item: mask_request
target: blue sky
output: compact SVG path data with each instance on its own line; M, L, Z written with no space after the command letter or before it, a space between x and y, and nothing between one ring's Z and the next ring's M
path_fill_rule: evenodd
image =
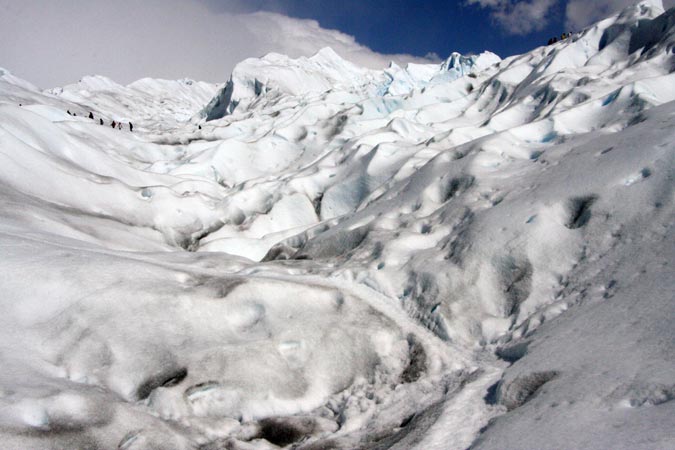
M442 58L454 51L465 53L490 50L502 56L522 53L546 42L550 37L565 32L565 2L559 2L550 9L547 21L539 21L544 28L540 30L534 30L524 35L515 34L501 26L499 22L491 17L492 10L476 4L472 5L462 1L432 0L423 1L403 0L352 0L326 1L297 0L284 2L264 0L255 0L239 8L248 12L263 10L278 12L300 18L315 19L325 28L336 29L355 37L357 41L380 53L401 53L422 56L432 52ZM217 9L218 0L212 2Z
M241 13L265 10L300 18L317 20L323 28L336 29L355 37L358 42L377 52L387 54L407 54L422 56L432 53L444 58L454 51L466 53L490 50L503 57L524 53L567 31L578 31L592 23L616 12L639 0L389 0L249 0L241 3L230 0L203 0L215 10L236 6ZM666 8L675 6L675 0L662 0Z
M187 78L215 82L226 82L236 64L246 58L277 52L294 57L309 56L328 45L343 57L365 67L382 68L389 63L428 62L446 58L451 52L474 53L489 50L503 57L526 52L547 42L550 37L571 29L575 31L617 12L636 0L231 0L0 0L0 66L45 89L75 82L84 75L103 75L123 84L145 77L172 79ZM675 5L675 0L664 0L666 8Z

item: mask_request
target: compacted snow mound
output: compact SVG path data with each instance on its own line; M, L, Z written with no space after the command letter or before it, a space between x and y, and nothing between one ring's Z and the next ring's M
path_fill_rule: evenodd
M474 56L452 55L442 64L395 66L379 71L359 68L326 48L309 59L272 54L240 63L227 84L142 79L125 87L100 76L85 77L73 85L44 92L0 69L0 304L0 439L6 448L259 449L673 448L675 351L673 285L675 197L675 12L652 0L635 5L563 41L503 60L488 52ZM134 131L109 127L110 120L135 123Z

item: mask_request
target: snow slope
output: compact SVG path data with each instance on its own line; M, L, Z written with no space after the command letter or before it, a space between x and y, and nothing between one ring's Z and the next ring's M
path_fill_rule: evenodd
M134 82L125 87L103 76L85 76L77 83L60 88L49 89L47 93L76 104L82 108L72 111L76 113L80 111L85 115L92 110L97 116L103 116L108 124L111 120L136 123L137 127L161 127L160 130L174 128L188 119L216 94L219 85L186 79L176 81L146 78Z
M503 60L489 53L468 57L454 54L440 65L392 66L382 72L359 68L327 49L310 58L293 59L274 54L240 63L224 87L189 81L141 80L125 87L102 77L86 77L75 85L44 92L0 70L0 303L4 314L0 318L0 438L6 448L346 449L585 448L673 448L675 353L673 282L675 198L675 12L652 0L631 7L562 42ZM136 123L133 133L106 125L112 119Z

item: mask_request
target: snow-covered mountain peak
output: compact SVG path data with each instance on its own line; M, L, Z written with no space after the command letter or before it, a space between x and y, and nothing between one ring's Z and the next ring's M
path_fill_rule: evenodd
M309 59L314 61L328 63L332 64L345 65L347 64L351 66L356 67L343 58L336 52L330 47L323 47L314 54Z
M317 76L339 83L350 82L369 70L359 67L344 59L329 47L320 50L310 57L300 57L295 59L278 53L269 53L260 58L250 58L236 65L231 76L243 82L246 78L257 77L266 81L287 89L291 88L289 80L283 79L289 73L283 73L274 77L274 69L283 71L294 70L308 77Z
M464 57L457 53L452 54L443 64L408 64L404 70L392 61L385 70L373 70L360 67L342 58L332 49L324 48L311 57L294 59L278 54L269 54L261 58L248 59L236 66L228 83L211 103L202 111L197 119L215 120L235 111L244 112L253 104L259 105L261 96L282 94L295 96L317 94L331 90L359 92L361 96L378 95L401 95L423 87L436 76L448 81L483 69L501 60L498 56L488 52L475 56Z
M440 70L445 71L455 70L464 73L471 71L478 71L486 68L501 61L501 58L492 52L486 51L476 55L465 56L455 52L442 63Z
M465 56L454 51L447 59L440 64L408 64L404 70L397 66L388 68L386 72L391 79L384 93L390 95L405 95L416 89L418 90L430 85L447 83L471 74L474 76L492 65L500 62L502 58L491 52L484 52L478 55Z
M272 53L259 58L250 58L235 66L230 79L226 85L210 103L203 109L198 118L213 120L231 113L238 107L238 111L245 111L248 106L259 97L269 92L273 95L311 95L334 89L354 89L364 86L375 76L375 72L357 66L345 60L329 48L321 50L310 58L302 57L295 59L282 55Z
M88 75L81 78L77 83L65 86L61 89L76 91L76 90L87 91L122 91L125 87L119 84L107 77L100 75Z

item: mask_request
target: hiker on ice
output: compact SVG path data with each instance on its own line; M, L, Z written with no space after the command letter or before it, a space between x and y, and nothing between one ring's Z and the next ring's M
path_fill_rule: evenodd
M90 112L88 118L93 120L94 118L93 114L94 113Z
M129 123L129 128L130 132L133 132L133 125L130 121Z
M100 118L99 121L100 125L104 125L104 122L102 118Z
M113 120L111 124L111 126L113 129L116 128L117 124L115 120Z

